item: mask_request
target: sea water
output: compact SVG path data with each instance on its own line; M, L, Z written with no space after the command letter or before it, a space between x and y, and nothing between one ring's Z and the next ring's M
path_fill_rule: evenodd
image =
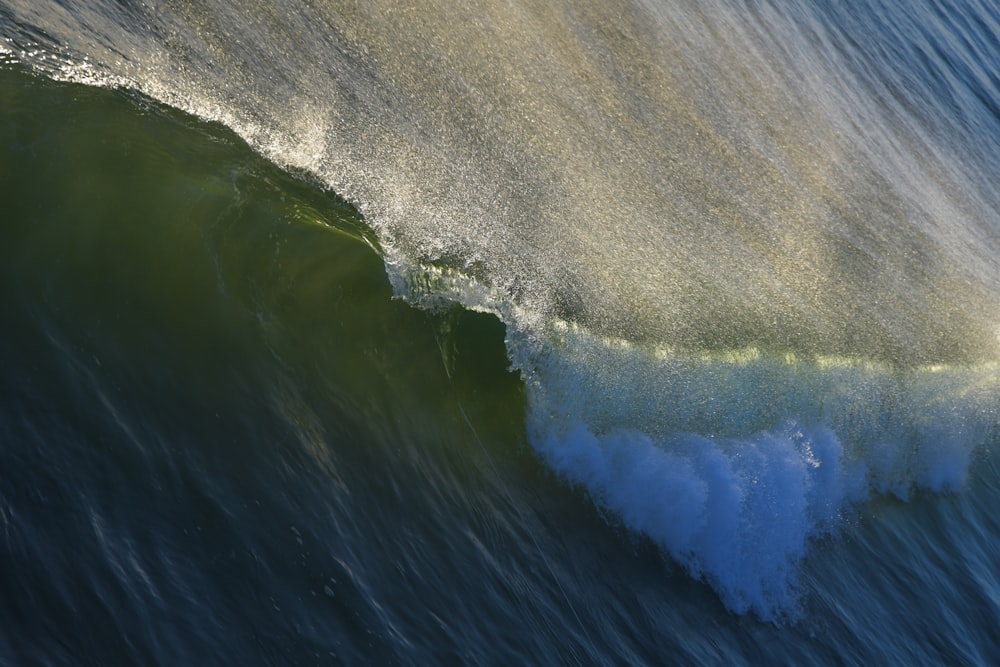
M13 664L991 664L1000 659L996 441L1000 408L1000 206L994 185L1000 168L1000 15L987 4L858 3L849 8L801 3L486 3L465 7L428 3L94 3L87 7L5 0L0 6L3 225L2 450L3 600L0 657Z

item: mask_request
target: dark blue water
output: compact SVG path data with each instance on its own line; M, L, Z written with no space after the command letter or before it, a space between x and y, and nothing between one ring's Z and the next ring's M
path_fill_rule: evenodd
M810 5L804 3L449 6L345 3L64 5L0 0L0 370L0 664L818 664L1000 664L1000 465L1000 205L994 185L1000 172L1000 13L983 3Z

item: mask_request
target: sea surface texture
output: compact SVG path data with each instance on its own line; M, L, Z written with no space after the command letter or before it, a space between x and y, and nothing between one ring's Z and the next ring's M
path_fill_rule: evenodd
M0 665L1000 665L1000 8L987 1L488 0L466 3L425 0L0 0Z

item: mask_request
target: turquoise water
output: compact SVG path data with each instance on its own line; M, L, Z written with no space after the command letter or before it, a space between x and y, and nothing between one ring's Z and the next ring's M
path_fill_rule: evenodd
M0 663L20 664L993 664L1000 660L998 415L1000 411L1000 238L997 14L990 6L857 5L850 11L796 4L478 6L302 4L233 7L223 3L67 7L3 1L0 5L0 187L2 191L0 386L0 521L3 525Z

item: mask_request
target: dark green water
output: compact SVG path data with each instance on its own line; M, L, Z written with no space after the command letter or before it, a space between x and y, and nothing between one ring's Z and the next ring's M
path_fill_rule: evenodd
M4 660L109 664L121 662L177 664L196 658L231 664L335 654L345 661L390 660L398 640L429 657L457 652L444 628L467 619L463 607L514 594L483 573L497 528L512 509L486 458L488 452L528 485L544 478L525 450L520 385L506 370L502 328L495 319L461 312L432 316L393 300L378 253L356 214L331 195L282 173L221 128L202 124L125 94L47 83L9 69L1 72L3 221L0 266L2 385L4 618ZM474 436L459 409L459 401L482 434ZM424 600L424 609L397 600Z

